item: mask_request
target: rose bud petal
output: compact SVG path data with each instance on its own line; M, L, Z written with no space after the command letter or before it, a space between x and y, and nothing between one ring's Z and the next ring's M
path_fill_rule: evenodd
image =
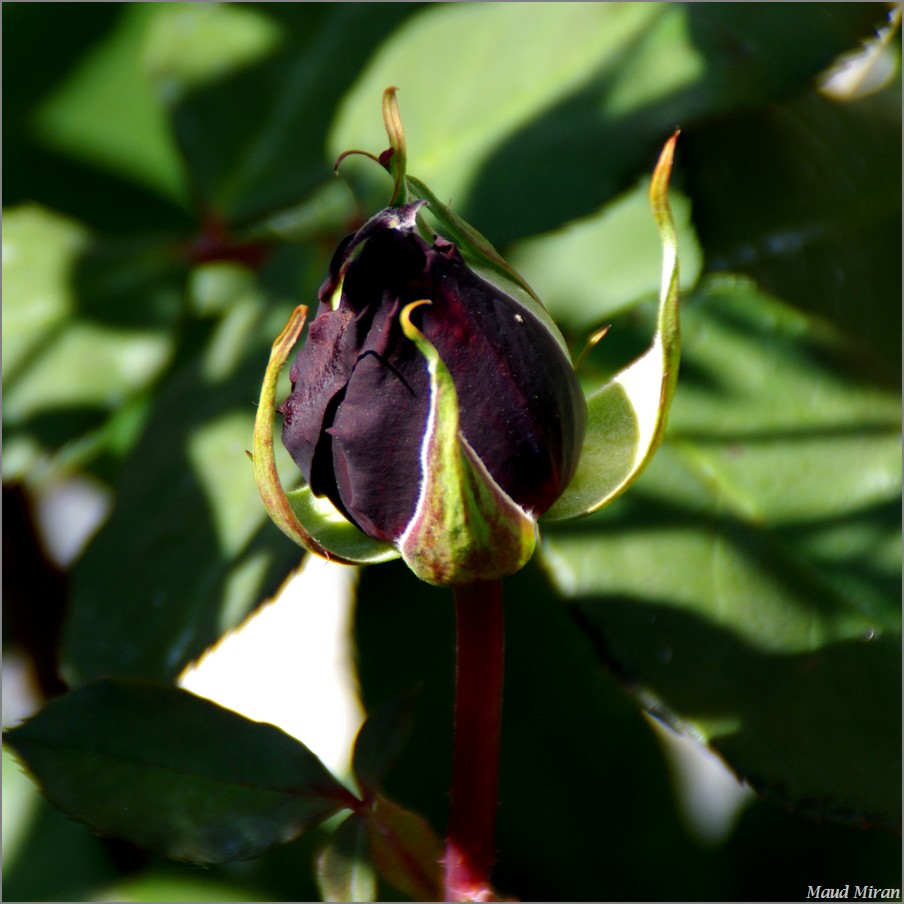
M417 231L417 214L424 201L383 210L339 246L320 294L320 307L291 371L292 393L280 409L285 416L282 439L315 496L324 496L367 535L394 544L417 572L416 536L439 550L443 565L424 567L422 577L435 583L458 583L510 573L525 564L524 522L530 525L555 502L573 476L583 439L587 407L567 355L545 324L515 298L471 271L454 245L438 236L431 246ZM496 521L492 508L509 526L487 532L474 519L487 523ZM453 455L447 433L461 449ZM473 534L472 543L461 543L461 534ZM432 474L438 467L455 473Z

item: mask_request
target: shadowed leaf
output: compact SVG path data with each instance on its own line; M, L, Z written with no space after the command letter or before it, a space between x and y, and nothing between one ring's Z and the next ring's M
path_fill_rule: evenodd
M175 859L204 864L254 857L311 829L332 814L355 804L355 800L304 746L272 726L255 723L179 689L127 681L101 680L52 701L37 715L4 737L57 807L102 834L124 838Z

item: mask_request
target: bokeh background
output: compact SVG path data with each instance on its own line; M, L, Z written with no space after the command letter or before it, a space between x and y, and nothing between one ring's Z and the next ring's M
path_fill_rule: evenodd
M507 255L543 298L577 355L599 325L613 326L580 367L589 390L641 352L652 334L661 254L645 194L663 141L682 129L672 186L682 264L684 359L666 443L635 489L595 517L547 528L533 564L508 583L508 648L497 887L524 900L785 900L805 897L808 885L900 887L901 739L900 513L901 157L900 7L889 4L474 3L438 4L35 4L3 3L3 309L4 727L71 687L104 673L176 681L291 730L341 772L343 748L365 710L419 686L413 738L389 780L389 792L443 831L450 764L453 623L450 601L392 564L305 585L283 599L307 621L278 621L260 656L242 650L222 670L248 701L184 671L281 588L300 563L298 551L265 519L245 454L269 346L296 303L312 301L338 239L387 201L389 179L366 159L348 159L337 179L332 161L349 147L379 153L387 144L379 111L383 88L396 84L408 140L409 168ZM252 862L200 870L94 834L56 812L4 752L4 897L8 900L318 900L310 861L331 825Z

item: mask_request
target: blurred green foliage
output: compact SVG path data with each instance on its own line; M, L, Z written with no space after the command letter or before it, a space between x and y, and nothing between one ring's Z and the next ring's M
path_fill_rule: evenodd
M684 287L682 371L665 445L634 490L595 517L546 528L538 558L508 584L508 650L497 887L526 900L786 899L804 896L807 884L901 883L900 509L901 38L886 35L887 83L843 98L820 89L819 76L887 22L885 4L382 4L36 4L4 3L3 468L9 498L33 498L55 479L85 473L113 490L114 509L77 562L62 576L34 552L26 506L4 505L4 645L28 651L49 694L105 674L167 682L277 589L299 555L265 518L245 453L269 346L295 304L313 299L337 240L386 201L388 180L367 161L349 160L336 180L332 161L348 147L383 150L380 95L395 83L408 137L409 169L502 249L543 298L577 353L595 326L613 324L580 370L591 387L642 352L652 331L661 252L643 194L660 146L680 126L674 183ZM4 881L7 900L312 900L318 894L309 864L329 825L257 860L200 871L94 835L53 810L4 754ZM362 696L368 709L420 683L411 739L386 787L441 832L445 825L451 736L452 611L441 596L392 563L362 571L355 626ZM725 841L704 843L683 823L663 750L643 710L712 746L769 800L749 805Z

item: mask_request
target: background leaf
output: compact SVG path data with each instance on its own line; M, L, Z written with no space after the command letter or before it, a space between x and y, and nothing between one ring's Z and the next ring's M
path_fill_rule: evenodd
M159 87L194 192L207 208L232 221L249 219L296 204L328 179L335 155L325 149L325 137L337 103L375 47L402 21L417 11L419 4L267 4L232 7L212 5L190 13L180 8L160 13L148 50L148 67ZM232 46L228 66L222 55L224 33ZM249 32L257 36L255 48L250 47ZM199 60L207 61L201 74Z
M855 353L840 335L814 325L744 282L709 282L684 306L686 376L672 412L670 440L625 502L587 521L552 525L545 533L543 555L555 583L569 599L606 661L634 689L646 706L679 728L709 741L750 784L790 805L867 824L897 825L900 814L900 705L894 678L900 671L900 612L896 589L899 572L900 412L895 393L866 379Z
M360 785L369 792L377 790L398 759L410 735L412 727L412 712L415 694L407 693L393 698L385 703L369 716L358 733L353 752L353 772Z
M267 594L272 594L300 555L293 547L267 543L269 529L246 453L251 444L255 387L261 379L270 341L280 326L268 314L251 273L233 265L219 289L227 293L227 313L210 319L199 319L191 334L184 336L183 354L157 393L141 438L123 465L114 510L73 573L72 594L64 636L64 657L69 681L78 682L105 674L127 674L169 681ZM161 559L171 564L160 569Z
M132 179L181 203L185 198L180 162L169 139L165 119L144 72L142 58L148 22L158 13L148 7L134 6L126 10L110 33L85 55L69 78L47 97L35 112L34 124L38 137L53 149Z
M205 864L257 856L270 846L290 840L355 801L306 748L272 726L251 722L179 689L119 681L102 681L76 691L45 707L40 714L6 735L6 740L35 775L54 804L100 833L118 836L176 859Z
M742 272L755 277L764 288L808 312L827 317L878 353L891 375L900 374L901 350L898 334L901 321L900 286L894 263L900 257L901 235L900 205L901 95L900 74L885 90L843 104L812 90L783 105L772 104L754 113L735 111L717 117L690 134L682 152L701 242L706 248L708 270Z
M58 454L60 466L95 464L100 453L113 451L123 435L136 432L130 422L140 417L141 401L167 366L175 349L171 332L178 320L185 267L167 245L158 241L117 241L93 236L83 225L36 206L24 206L8 212L4 228L3 278L9 292L4 314L9 333L4 340L4 422L8 430L10 472L6 476L39 483L46 467L35 472L26 465L34 456Z
M396 33L375 58L344 103L330 140L336 154L349 147L379 148L386 144L371 99L389 85L400 85L399 102L406 125L410 173L414 173L497 245L548 229L589 212L651 168L663 138L680 126L686 130L700 117L733 105L791 94L850 45L852 33L862 37L886 15L880 6L849 4L827 7L782 6L764 17L732 4L544 4L529 8L504 3L485 9L471 4L451 5L419 15ZM433 115L436 101L433 81L419 76L439 71L451 89L441 117ZM511 36L500 47L499 36Z
M555 299L557 317L569 325L573 334L585 335L640 301L659 295L662 248L650 210L648 178L585 217L571 221L558 229L513 243L507 256L514 267L525 275L541 299ZM693 224L689 198L682 193L670 189L669 198L676 223L680 253L680 285L683 292L692 289L700 275L702 259ZM684 138L679 138L679 157L684 157Z

